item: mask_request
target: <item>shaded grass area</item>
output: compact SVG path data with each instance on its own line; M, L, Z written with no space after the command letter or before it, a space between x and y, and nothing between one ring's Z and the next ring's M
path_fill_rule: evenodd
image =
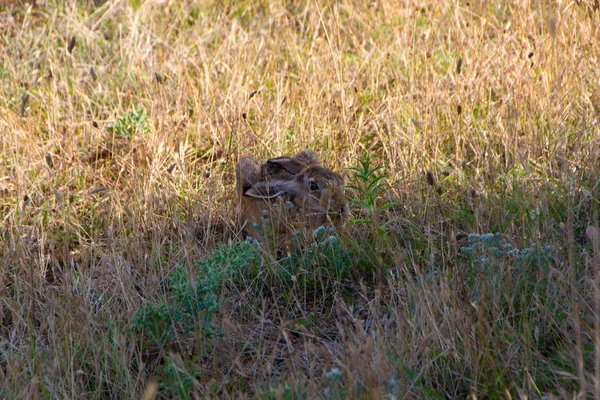
M435 2L242 2L37 2L36 6L0 3L1 48L0 169L0 393L3 398L287 398L403 398L592 397L600 392L599 285L600 246L598 224L600 134L598 130L599 12L595 2ZM281 254L267 245L244 240L234 222L234 165L240 155L252 152L259 159L293 153L306 147L317 152L327 166L344 174L353 214L344 232L317 231L315 243Z

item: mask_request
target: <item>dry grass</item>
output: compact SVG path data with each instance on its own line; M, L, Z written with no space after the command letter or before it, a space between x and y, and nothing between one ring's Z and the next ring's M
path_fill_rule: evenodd
M391 398L591 397L600 394L600 250L592 232L597 229L600 169L600 14L597 1L439 1L336 1L133 1L39 2L34 5L0 2L0 98L0 235L0 394L5 398L119 398L150 397ZM281 272L287 264L263 253L259 271L228 277L213 290L223 301L210 321L214 332L196 326L157 347L132 322L142 307L172 301L169 283L178 264L191 276L204 276L193 266L221 244L242 242L234 222L233 171L238 156L252 152L259 160L308 148L315 150L329 167L350 176L358 158L368 155L387 173L384 187L376 193L378 212L356 204L354 219L371 218L374 224L353 224L343 242L354 267L350 276L319 275L291 285ZM465 235L501 232L501 242L521 250L517 256L494 257L492 246ZM524 258L534 243L549 250L551 258ZM349 197L364 199L366 193L349 189Z

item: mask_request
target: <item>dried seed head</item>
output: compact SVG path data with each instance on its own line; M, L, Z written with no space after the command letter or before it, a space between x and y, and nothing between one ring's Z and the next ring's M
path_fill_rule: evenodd
M48 153L45 158L47 165L51 168L53 168L54 167L52 157L50 153Z
M58 204L63 204L64 202L64 201L59 191L55 189L53 189L53 193L55 197Z
M73 36L72 37L67 48L68 52L69 53L71 54L76 44L76 38L77 37Z
M23 116L25 115L26 109L29 99L30 95L27 93L25 93L22 97L20 115Z
M435 182L435 181L434 177L431 171L427 171L426 174L426 180L428 185L433 186L434 186Z
M459 58L457 62L456 69L456 73L457 75L461 73L461 71L463 60L462 58Z
M95 81L97 80L97 76L93 67L94 66L90 67L90 74L93 80Z
M23 199L22 211L23 210L24 210L26 206L30 203L30 197L26 194Z
M101 187L97 187L91 190L90 190L89 194L92 195L97 193L106 191L107 189L106 187L102 186Z

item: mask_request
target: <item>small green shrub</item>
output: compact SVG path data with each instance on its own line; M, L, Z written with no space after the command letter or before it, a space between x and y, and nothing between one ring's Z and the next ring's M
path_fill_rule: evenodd
M108 127L108 131L118 136L126 137L130 138L136 136L141 136L149 134L151 131L148 123L146 110L140 106L126 114L122 115L118 117L116 122Z
M303 389L300 382L293 385L287 382L285 382L276 387L271 388L263 391L259 394L258 398L264 400L304 400L309 398L308 391Z
M321 280L325 279L338 282L350 278L353 267L353 261L349 252L345 250L343 242L336 236L333 228L320 227L314 231L314 240L308 247L303 246L304 236L299 232L292 237L292 248L289 254L280 261L280 268L278 268L281 280L285 282L300 284L302 290L316 288Z
M509 265L511 268L516 269L527 275L530 271L548 267L552 261L551 250L551 246L547 246L543 248L534 243L529 247L521 250L513 247L510 243L503 242L501 234L497 233L488 233L483 235L473 234L468 235L468 246L461 247L460 251L464 254L469 255L473 273L479 273L490 274L489 278L499 279L500 269L494 268L499 264Z
M367 224L372 225L378 237L385 239L385 229L386 223L381 224L380 217L381 213L390 208L398 205L398 202L392 202L380 205L380 191L383 187L387 175L381 173L382 166L372 166L372 158L368 153L358 158L358 166L350 168L354 173L351 178L353 184L346 187L353 190L358 194L358 198L350 200L352 204L361 208L368 214L361 218L351 220L349 224Z
M354 251L361 259L360 264L370 271L374 266L379 273L391 263L397 250L388 231L388 226L394 222L394 218L383 218L386 211L393 207L398 206L399 202L389 202L382 204L380 191L384 188L387 176L381 172L382 166L373 166L371 157L368 153L358 158L358 166L352 168L351 185L346 186L358 196L350 201L354 208L353 212L358 217L349 221L347 225L356 226L355 230L360 230L359 226L366 227L366 232L355 232L353 242Z
M211 321L213 316L218 309L219 303L218 297L227 278L261 262L256 246L248 242L243 242L230 245L222 245L216 249L203 260L194 265L198 275L194 280L183 266L177 266L175 270L170 276L169 283L169 290L164 301L142 307L134 316L132 320L132 327L140 332L145 332L150 340L156 344L163 345L167 342L175 339L175 332L186 334L194 332L203 336L214 334L214 328Z
M162 377L162 381L160 385L161 389L170 394L174 394L177 399L193 399L192 392L200 389L199 380L200 376L195 367L190 361L183 359L177 355L172 354L166 357L165 364L159 368L159 373Z

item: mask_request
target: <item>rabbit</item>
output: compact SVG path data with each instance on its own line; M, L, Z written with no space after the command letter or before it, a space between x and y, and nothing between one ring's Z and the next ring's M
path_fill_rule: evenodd
M291 157L292 158L284 156L271 159L261 165L261 176L266 178L281 177L290 177L298 174L304 169L309 166L321 167L321 164L316 155L312 151L304 150Z
M253 185L257 183L261 177L261 166L252 155L242 156L235 167L236 183L236 196L238 201L237 208L237 213L242 225L243 230L247 230L245 225L247 217L256 213L254 211L256 203L252 198L244 196L244 194L247 190L251 189Z
M333 224L336 229L340 229L349 214L348 202L343 190L343 180L340 175L323 167L315 154L309 151L303 151L292 157L280 157L272 159L261 165L251 156L243 156L236 166L236 187L241 224L244 232L258 241L263 242L265 233L275 234L284 240L291 232L307 230L307 240L312 239L312 231L321 226Z
M258 162L253 156L248 155L242 157L236 165L236 194L239 202L243 203L243 194L262 178L269 181L279 179L289 180L295 175L299 174L302 170L309 166L322 166L316 155L312 151L304 150L291 157L284 156L271 159L261 165ZM248 207L242 207L241 208L248 209Z

